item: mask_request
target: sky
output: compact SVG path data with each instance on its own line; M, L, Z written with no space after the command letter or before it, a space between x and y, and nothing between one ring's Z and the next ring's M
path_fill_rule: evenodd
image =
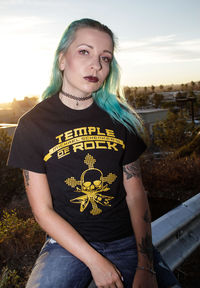
M0 0L0 77L1 81L0 92L0 102L11 102L13 98L22 99L27 96L40 96L49 83L54 54L60 39L65 29L72 21L82 18L93 18L105 24L115 33L117 40L116 56L121 69L123 85L136 87L143 86L174 84L180 84L200 80L200 0L87 0Z

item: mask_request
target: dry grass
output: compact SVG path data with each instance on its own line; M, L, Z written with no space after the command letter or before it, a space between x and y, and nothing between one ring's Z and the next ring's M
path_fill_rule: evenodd
M148 192L150 197L163 198L178 200L182 202L188 199L199 192L200 182L200 157L189 157L181 158L177 159L172 157L159 160L149 161L143 158L141 165L142 169L143 181L145 187Z

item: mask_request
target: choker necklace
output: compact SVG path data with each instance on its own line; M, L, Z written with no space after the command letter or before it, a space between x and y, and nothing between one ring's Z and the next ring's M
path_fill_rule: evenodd
M90 95L86 97L77 97L65 92L63 90L59 91L65 96L69 98L77 101L76 104L77 107L79 105L78 101L84 101L89 99L92 98L92 95Z

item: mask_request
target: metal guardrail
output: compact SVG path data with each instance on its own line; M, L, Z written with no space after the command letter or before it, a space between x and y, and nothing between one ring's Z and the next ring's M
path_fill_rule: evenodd
M172 270L173 270L185 260L200 244L200 193L199 193L174 209L170 211L156 220L152 222L152 240L154 245L160 252L164 259ZM96 287L93 280L87 288L92 288Z
M156 246L171 269L173 270L185 260L200 244L200 193L193 197L153 222L152 225L152 236L153 244Z

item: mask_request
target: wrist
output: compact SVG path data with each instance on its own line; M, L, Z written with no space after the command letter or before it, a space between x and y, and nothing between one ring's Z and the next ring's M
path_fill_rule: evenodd
M154 266L152 260L151 262L146 259L138 259L138 261L137 265L139 266L146 267L150 269L153 269Z
M148 257L148 255L140 253L140 250L138 253L138 266L149 267L147 268L152 268L154 267L153 262L154 262L153 259L153 255L152 257Z
M92 252L88 258L87 256L87 260L83 263L85 263L90 270L91 268L97 266L95 265L99 265L99 262L100 264L102 260L103 262L104 257L99 253L95 250L93 253Z
M153 274L151 275L156 275L156 273L154 269L152 268L147 267L143 266L139 266L139 265L135 268L138 270L146 271L147 272Z

